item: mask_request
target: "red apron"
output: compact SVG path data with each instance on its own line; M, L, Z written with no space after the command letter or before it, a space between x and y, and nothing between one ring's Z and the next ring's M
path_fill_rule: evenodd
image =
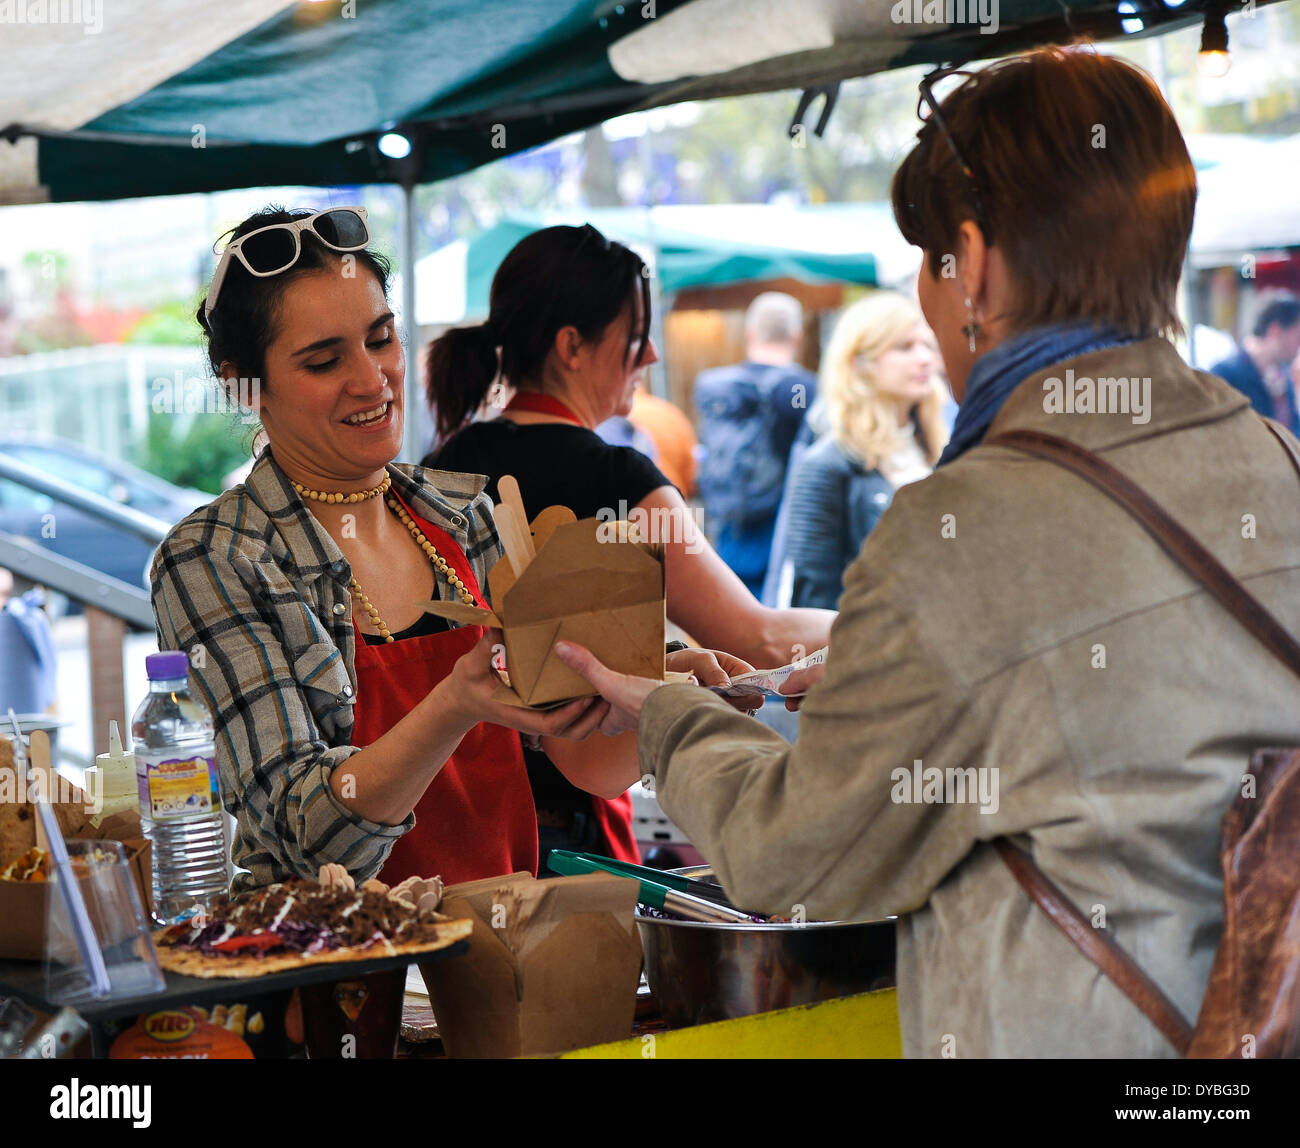
M416 825L395 844L379 876L391 885L411 876L441 876L447 885L519 871L537 872L538 846L536 815L518 733L505 727L480 723L466 735L415 806ZM370 646L356 629L357 698L354 708L353 744L362 747L372 744L415 707L481 639L483 627L464 626L448 631ZM480 589L464 553L450 536L406 507L408 512L480 605L484 605Z
M592 794L593 813L603 833L605 855L640 865L641 857L633 832L633 807L630 793L625 793L613 799L602 799Z

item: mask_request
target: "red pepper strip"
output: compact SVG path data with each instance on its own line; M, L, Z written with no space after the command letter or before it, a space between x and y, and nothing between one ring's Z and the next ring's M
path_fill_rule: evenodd
M211 947L219 952L233 952L248 948L265 950L282 945L284 941L278 936L272 932L239 936L234 936L223 941L213 943Z

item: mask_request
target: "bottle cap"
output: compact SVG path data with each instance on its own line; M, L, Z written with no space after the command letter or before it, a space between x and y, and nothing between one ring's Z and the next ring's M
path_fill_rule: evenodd
M189 668L189 657L184 651L166 651L148 655L145 661L147 678L151 681L171 680L187 677Z

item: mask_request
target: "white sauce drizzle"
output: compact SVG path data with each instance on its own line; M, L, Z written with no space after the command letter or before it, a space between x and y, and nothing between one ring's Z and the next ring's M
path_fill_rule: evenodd
M290 894L274 919L268 927L270 930L274 930L283 920L295 900Z

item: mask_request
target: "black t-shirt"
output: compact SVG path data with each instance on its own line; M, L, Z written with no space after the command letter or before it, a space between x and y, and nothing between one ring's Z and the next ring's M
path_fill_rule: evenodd
M423 466L485 475L489 477L488 493L497 502L497 480L508 473L517 478L529 520L551 505L567 505L579 519L594 517L605 507L621 518L656 488L672 484L651 460L633 448L608 444L591 430L567 423L517 424L503 418L468 425L436 452L424 458Z
M442 632L450 629L450 625L447 620L433 614L426 614L413 625L402 631L392 634L394 641L398 641ZM362 633L366 645L378 645L386 643L386 639L377 634ZM433 600L437 600L436 592Z
M422 460L425 467L487 475L489 495L497 502L497 480L508 473L517 479L529 520L551 505L566 505L580 519L598 517L602 509L620 519L655 489L673 484L650 459L633 448L608 444L589 429L565 423L517 424L504 418L469 424L440 449ZM590 809L591 795L571 785L544 754L525 749L524 755L536 803L540 809Z

